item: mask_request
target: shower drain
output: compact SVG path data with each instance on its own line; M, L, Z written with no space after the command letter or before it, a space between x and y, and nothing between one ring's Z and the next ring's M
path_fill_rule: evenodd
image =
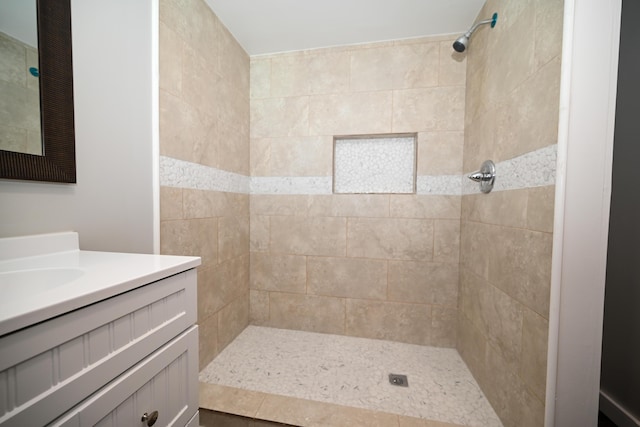
M389 374L389 381L392 385L404 387L408 387L408 380L406 375L394 374Z

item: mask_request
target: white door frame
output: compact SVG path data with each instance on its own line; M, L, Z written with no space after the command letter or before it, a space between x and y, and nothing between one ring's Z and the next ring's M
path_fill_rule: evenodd
M558 150L558 165L556 183L554 238L545 425L549 427L596 426L598 408L606 262L611 183L621 6L622 0L565 0L565 8Z

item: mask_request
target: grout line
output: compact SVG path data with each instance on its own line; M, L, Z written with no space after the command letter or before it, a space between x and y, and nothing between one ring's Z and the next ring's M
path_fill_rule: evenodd
M309 295L309 257L308 255L304 255L305 259L305 295Z
M265 402L268 396L269 395L264 395L266 396L263 396L253 416L254 419L258 419L258 415L260 412L260 411L264 405ZM239 389L242 390L244 389Z
M344 217L345 219L345 249L344 258L352 258L350 257L349 256L349 225L351 217Z
M390 288L389 284L390 280L389 281L390 275L390 268L389 264L390 264L389 260L387 258L386 263L386 301L390 301L389 294L389 288Z

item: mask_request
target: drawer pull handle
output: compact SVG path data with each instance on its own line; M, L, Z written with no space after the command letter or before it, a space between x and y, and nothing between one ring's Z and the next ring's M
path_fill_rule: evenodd
M152 426L156 423L158 416L158 411L154 411L149 414L148 413L144 413L141 419L142 422L146 422L147 426L151 427Z

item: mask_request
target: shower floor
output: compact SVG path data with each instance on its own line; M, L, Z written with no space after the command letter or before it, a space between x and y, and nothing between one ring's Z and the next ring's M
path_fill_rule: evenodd
M376 340L253 326L249 326L200 373L201 395L217 395L218 404L227 399L232 407L255 398L260 402L256 412L238 414L293 424L318 425L332 425L328 422L314 422L312 417L292 414L296 408L311 407L313 402L320 402L319 411L331 413L341 407L359 408L379 417L392 416L378 425L421 426L447 426L451 425L489 427L502 425L463 361L455 349L438 348ZM389 384L388 374L402 374L408 377L408 388ZM290 414L281 416L268 416L270 406L280 406L279 411ZM274 395L279 401L269 403L267 397ZM218 405L213 409L226 411Z

